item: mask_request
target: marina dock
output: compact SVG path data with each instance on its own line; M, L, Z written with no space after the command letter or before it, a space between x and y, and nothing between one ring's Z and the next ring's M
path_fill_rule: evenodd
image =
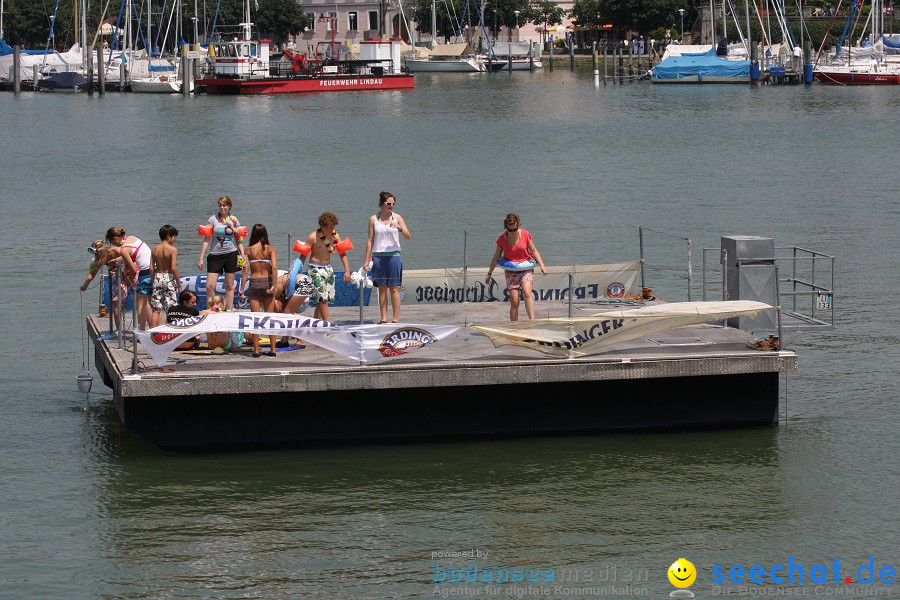
M360 363L307 343L306 349L281 351L274 357L252 358L249 347L224 355L194 351L173 353L165 367L156 367L138 345L139 372L133 373L131 333L123 341L104 339L109 320L94 314L87 319L87 328L95 349L96 366L105 384L113 390L116 409L125 427L163 448L175 450L207 450L225 448L612 431L752 426L767 426L778 422L780 374L796 370L797 358L793 351L760 351L747 346L753 336L741 330L714 325L690 326L619 344L609 350L576 358L558 358L511 346L494 348L488 338L464 326L448 339L411 353L371 363ZM493 302L441 306L429 305L404 306L403 319L406 323L463 325L507 320L508 304ZM536 302L536 317L565 317L568 305L560 302ZM332 320L337 324L359 324L359 307L332 307ZM585 316L608 309L610 305L575 304L576 311ZM368 322L377 317L377 309L369 308Z

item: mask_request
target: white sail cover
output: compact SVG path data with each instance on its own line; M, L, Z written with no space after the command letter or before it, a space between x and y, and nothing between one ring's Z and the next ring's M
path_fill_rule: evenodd
M175 324L160 325L147 331L136 331L137 337L158 366L163 366L171 352L182 343L201 333L240 332L247 334L255 334L298 337L305 341L361 362L371 362L385 357L396 356L430 345L456 332L461 327L414 324L399 324L336 326L326 321L301 316L276 313L230 312L206 314L182 320Z
M469 326L474 329L487 335L495 346L512 345L531 349L557 356L580 356L586 354L586 350L603 348L613 344L688 325L719 321L738 316L755 316L764 310L775 310L774 306L754 301L718 301L714 302L687 302L662 304L631 309L608 310L588 317L572 318L552 318L539 320L493 323Z

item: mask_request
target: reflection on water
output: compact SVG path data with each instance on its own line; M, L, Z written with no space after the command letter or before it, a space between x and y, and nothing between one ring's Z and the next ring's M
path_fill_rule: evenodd
M534 566L589 569L617 563L622 568L650 568L647 557L666 563L671 546L709 552L712 539L732 530L779 528L790 513L772 514L771 509L785 504L780 487L758 485L776 478L779 467L778 431L771 428L721 433L545 438L473 443L374 446L260 453L184 456L131 447L114 459L96 489L103 514L100 542L117 576L106 584L154 587L156 581L229 594L252 589L262 594L282 592L327 597L342 588L350 597L390 597L381 584L406 596L427 594L433 551L478 548L490 552L489 564L497 567ZM649 586L662 588L662 581L651 581Z

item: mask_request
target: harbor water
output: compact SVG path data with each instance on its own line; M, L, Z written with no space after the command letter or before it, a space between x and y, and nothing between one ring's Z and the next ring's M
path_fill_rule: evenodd
M571 72L558 63L554 72L417 76L415 91L250 97L0 94L3 159L0 200L6 224L0 275L5 344L0 449L2 551L0 598L415 598L466 594L484 597L665 597L673 590L665 571L681 556L697 566L696 597L749 594L861 597L900 595L900 585L878 579L884 565L900 571L900 536L895 528L900 487L897 330L900 326L896 122L900 98L892 88L595 85L589 68ZM188 455L162 452L119 426L109 391L96 376L88 399L76 390L75 375L94 361L83 340L83 315L97 306L97 288L78 294L89 264L88 245L114 224L152 244L165 222L179 227L180 273L195 274L201 245L195 227L215 212L217 196L228 193L243 224L265 223L285 264L289 238L308 235L325 209L340 216L339 233L353 238L352 268L362 263L367 222L382 190L392 192L414 238L403 245L406 268L462 266L465 229L469 264L487 266L505 213L516 211L550 265L619 262L639 257L637 226L646 226L647 283L664 300L687 300L687 240L693 244L693 299L700 297L700 247L718 248L721 235L758 235L836 256L835 331L802 333L787 340L799 356L800 371L782 379L781 425L750 430L581 436ZM538 572L539 581L484 583L487 569ZM776 583L769 569L790 562L805 566L805 582ZM727 576L732 565L763 566L762 583L736 583ZM443 409L479 418L479 407L492 398L461 397ZM827 585L811 578L815 564L828 566ZM391 390L369 392L390 411ZM872 559L874 582L857 569ZM603 385L584 403L603 402ZM475 567L479 582L465 582Z

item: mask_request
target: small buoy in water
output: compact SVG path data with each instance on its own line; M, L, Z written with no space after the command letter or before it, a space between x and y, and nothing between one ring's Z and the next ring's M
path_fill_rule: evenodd
M91 389L93 377L88 371L83 371L76 376L77 385L79 392L84 393L89 393Z

